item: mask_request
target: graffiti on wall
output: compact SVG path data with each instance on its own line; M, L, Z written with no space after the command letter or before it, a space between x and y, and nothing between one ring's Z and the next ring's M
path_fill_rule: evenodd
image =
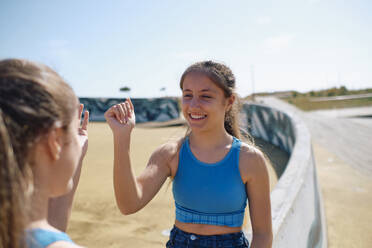
M242 107L241 116L241 122L243 127L248 127L248 132L254 137L258 137L270 143L279 147L283 150L290 154L293 148L295 140L295 134L291 122L291 120L285 113L263 105L244 103Z
M174 119L179 118L179 113L178 102L176 98L157 98L149 99L139 98L130 99L133 103L136 115L136 123L148 122L152 121L161 122L168 121ZM123 98L79 98L81 103L83 104L90 113L90 121L105 121L104 114L110 107L114 105L123 101Z

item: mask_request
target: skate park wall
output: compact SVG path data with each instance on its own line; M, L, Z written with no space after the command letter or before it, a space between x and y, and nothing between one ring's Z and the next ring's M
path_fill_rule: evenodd
M136 115L136 123L140 123L153 121L160 122L168 121L174 119L179 118L178 102L177 98L165 97L163 98L135 98L131 99L132 103L133 103ZM90 121L105 121L104 114L110 107L121 102L123 102L123 98L79 98L80 102L83 104L90 113Z
M273 248L279 248L287 247L304 248L316 247L319 248L327 247L327 240L326 227L321 193L319 188L314 158L311 143L311 137L309 131L301 119L291 113L263 105L250 102L245 102L242 107L242 121L243 125L250 133L254 137L258 137L279 147L288 153L290 157L286 167L283 173L279 175L279 179L271 194L273 229ZM251 231L245 230L248 237L252 237Z

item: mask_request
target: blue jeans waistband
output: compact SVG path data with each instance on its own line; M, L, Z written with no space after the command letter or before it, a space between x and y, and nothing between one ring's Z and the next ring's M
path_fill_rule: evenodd
M243 248L248 247L248 241L242 231L234 233L217 235L201 235L190 233L183 231L175 226L174 226L170 234L170 238L168 242L166 247L171 248L182 248L186 247L190 248L197 247L210 248L208 247L235 248Z

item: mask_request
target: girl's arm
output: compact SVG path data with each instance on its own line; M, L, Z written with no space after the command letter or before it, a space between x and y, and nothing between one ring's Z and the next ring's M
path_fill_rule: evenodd
M272 241L273 237L272 230L271 205L270 200L270 186L266 160L263 154L259 150L250 148L250 150L246 149L243 149L243 162L241 170L243 171L242 175L245 176L246 182L247 195L249 200L249 206L253 235L251 246L251 248L267 248L272 247Z
M134 213L141 209L154 197L170 174L170 168L168 164L172 150L172 145L164 145L157 149L152 155L147 166L140 176L136 178L131 165L130 156L130 146L131 132L135 125L135 115L133 105L129 98L127 101L113 106L105 113L105 117L113 133L114 139L114 173L113 177L115 196L118 207L122 213L126 215Z
M68 193L62 196L54 198L50 198L48 205L48 220L49 224L62 231L65 232L67 228L67 224L69 219L72 207L73 199L79 182L83 160L86 154L88 147L88 133L87 129L89 121L89 112L85 110L84 114L84 118L81 126L79 129L79 134L80 142L82 149L82 153L80 158L79 163L73 178L73 186L72 190ZM80 105L79 113L80 119L84 108L83 104Z

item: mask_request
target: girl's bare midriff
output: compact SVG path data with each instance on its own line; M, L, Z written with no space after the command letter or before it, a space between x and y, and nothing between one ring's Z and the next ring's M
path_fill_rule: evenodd
M240 232L242 229L242 227L238 227L218 226L216 225L202 224L186 223L175 220L175 226L183 231L200 235L217 235L233 233Z

